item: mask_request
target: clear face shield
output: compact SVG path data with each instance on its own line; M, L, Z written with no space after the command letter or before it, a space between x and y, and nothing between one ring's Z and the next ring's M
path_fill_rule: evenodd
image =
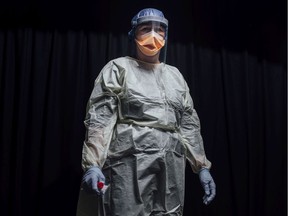
M128 32L128 36L129 40L135 42L131 43L139 48L142 53L148 56L154 56L160 52L159 61L162 62L166 62L166 58L168 35L168 20L164 16L162 12L156 9L152 8L147 8L140 11L133 17L131 21L132 29ZM134 48L132 51L133 52ZM131 55L134 56L136 55Z
M159 59L160 62L166 62L167 45L168 39L168 27L167 27L161 23L157 22L146 22L140 24L133 30L129 33L133 32L130 36L130 40L136 42L131 44L133 46L129 49L131 50L131 55L135 57L135 46L137 46L140 51L146 55L149 56L153 56L160 52Z
M166 38L166 29L164 25L158 22L152 22L145 22L137 26L135 33L135 41L137 46L143 54L147 55L148 56L153 56L159 53L161 49L165 46Z

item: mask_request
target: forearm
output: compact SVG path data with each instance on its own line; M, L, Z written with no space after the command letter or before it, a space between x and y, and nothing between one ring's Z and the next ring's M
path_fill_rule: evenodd
M205 168L210 169L211 165L211 163L206 157L203 141L200 130L200 121L197 114L196 110L192 108L192 105L187 108L183 114L180 128L181 132L187 152L186 156L192 168L193 172L197 173L203 168Z

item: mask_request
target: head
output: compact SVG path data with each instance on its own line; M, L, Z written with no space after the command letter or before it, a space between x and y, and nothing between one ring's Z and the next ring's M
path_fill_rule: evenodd
M159 58L161 53L161 61L165 61L166 55L166 51L168 35L168 20L164 16L162 12L156 9L151 8L147 8L142 10L135 15L131 20L132 28L128 35L130 40L135 41L136 47L136 57L141 60L153 63L157 63L160 62Z

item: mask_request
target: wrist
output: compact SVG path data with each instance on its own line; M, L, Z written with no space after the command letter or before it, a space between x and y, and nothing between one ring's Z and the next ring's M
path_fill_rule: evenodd
M205 167L204 167L202 168L198 171L198 174L202 173L200 172L205 172L205 170L209 172L211 170Z

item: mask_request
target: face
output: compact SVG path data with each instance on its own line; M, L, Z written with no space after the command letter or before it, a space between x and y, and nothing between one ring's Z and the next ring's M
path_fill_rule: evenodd
M136 30L136 39L140 39L138 38L148 33L152 31L152 30L157 33L164 38L165 38L165 27L164 27L157 22L148 22L139 25Z

